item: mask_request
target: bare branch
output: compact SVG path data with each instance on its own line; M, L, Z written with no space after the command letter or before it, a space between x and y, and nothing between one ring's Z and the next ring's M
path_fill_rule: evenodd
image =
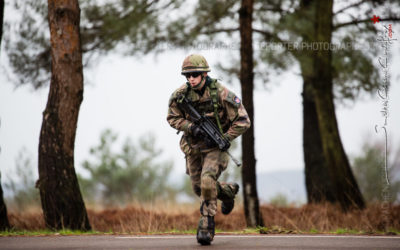
M258 33L262 35L267 39L265 40L272 41L273 35L271 32L266 31L258 29L253 28L253 32L254 32Z
M223 29L218 29L210 30L206 30L200 33L203 34L208 34L225 33L230 33L234 32L239 31L239 28L227 28Z
M335 15L336 15L343 12L348 9L359 6L360 5L368 1L365 0L362 0L353 4L351 4L341 9L334 13L332 14Z
M292 12L289 10L285 10L280 7L270 7L272 8L266 7L262 7L258 10L261 11L268 11L276 13L279 13L283 15L291 14Z
M371 19L363 19L361 20L354 20L349 22L341 23L337 24L333 26L333 30L336 30L343 27L360 24L361 23L371 22ZM389 17L387 18L380 18L379 21L391 21L396 22L400 21L400 17Z
M266 41L269 42L277 42L281 43L282 47L289 52L293 54L297 53L296 52L295 50L288 50L289 45L290 47L291 42L286 40L284 40L278 37L276 33L272 33L267 31L256 29L253 28L253 32L259 33L260 34L264 36Z

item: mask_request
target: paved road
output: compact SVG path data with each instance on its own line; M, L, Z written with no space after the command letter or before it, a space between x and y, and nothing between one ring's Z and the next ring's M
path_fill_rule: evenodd
M198 245L194 236L181 235L161 236L127 236L103 235L101 236L55 236L21 237L0 237L0 249L203 249L207 248L211 249L342 249L400 249L400 236L339 236L315 235L217 235L214 240L212 246L202 246Z

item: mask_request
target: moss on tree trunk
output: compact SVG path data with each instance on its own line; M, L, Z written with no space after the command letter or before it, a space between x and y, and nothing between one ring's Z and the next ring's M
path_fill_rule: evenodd
M315 1L316 6L315 13L315 41L324 44L314 51L314 65L315 77L313 83L314 96L318 118L319 127L320 129L322 146L326 162L332 182L336 199L344 210L346 210L352 207L361 208L365 207L364 201L351 170L349 162L341 141L335 112L333 91L331 59L332 55L330 50L325 48L325 44L330 44L332 33L332 12L333 0Z
M305 165L305 179L308 203L314 203L329 202L333 203L336 202L336 198L327 166L322 146L321 137L315 101L313 96L311 79L305 78L303 85L303 91L302 95L303 101L303 149Z

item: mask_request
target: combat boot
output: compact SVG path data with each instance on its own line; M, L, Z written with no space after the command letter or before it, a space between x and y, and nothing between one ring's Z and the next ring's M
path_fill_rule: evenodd
M226 199L222 200L221 207L221 212L225 215L229 214L233 209L234 207L234 201L235 195L238 193L239 189L239 185L236 183L231 184L233 185L229 185L229 189L230 188L233 195L232 195L230 199Z
M199 244L204 245L210 245L212 240L213 240L215 233L215 227L214 216L201 216L197 230L197 234L196 237Z

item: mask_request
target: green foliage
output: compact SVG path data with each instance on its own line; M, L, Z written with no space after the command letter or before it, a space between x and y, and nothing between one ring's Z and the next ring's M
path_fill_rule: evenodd
M4 20L4 34L3 34L5 53L8 59L10 69L6 68L7 75L10 81L14 82L17 86L25 84L32 84L32 87L36 89L49 83L51 64L49 27L47 17L47 1L23 0L17 0L12 3L8 2L5 7L7 13L17 13L7 19Z
M377 34L376 26L372 25L372 22L363 22L346 25L345 26L343 20L360 21L359 20L369 20L370 16L370 10L385 12L384 9L397 7L398 3L392 2L388 3L361 1L352 8L345 9L340 12L334 13L333 23L332 43L338 46L332 52L332 61L333 79L335 91L335 97L339 100L355 100L364 93L371 93L376 91L379 86L380 75L379 68L375 66L374 59L379 51L379 46L374 46L371 42L375 41ZM264 30L262 39L267 42L277 42L285 47L285 51L271 49L262 51L261 56L262 60L278 70L285 70L295 62L293 58L300 64L302 77L313 77L313 71L314 67L312 59L313 47L312 42L316 41L315 35L312 31L314 26L315 8L312 2L300 1L283 1L273 8L268 8L266 13L265 8L255 9L256 16L263 20L263 17L269 17L268 13L272 13L279 17L278 22L274 21L269 22L264 20L267 25ZM338 1L335 1L335 4L344 5ZM389 12L385 16L392 16ZM358 14L353 16L352 11ZM306 45L310 45L309 49Z
M123 0L119 1L79 0L81 12L81 43L85 67L96 61L96 56L106 54L111 51L117 51L124 55L142 55L157 49L157 45L165 40L166 34L162 32L166 30L167 14L179 7L182 0L157 1L147 0L137 0L133 1ZM18 85L31 84L34 89L47 86L50 81L51 60L49 27L47 17L47 2L32 0L16 0L12 3L7 3L5 12L16 13L11 17L5 20L4 38L5 50L9 64L5 69L10 81Z
M385 178L384 164L385 154L384 143L378 142L369 142L365 141L363 145L361 155L357 156L353 158L353 170L361 191L367 202L378 202L383 201L382 194L384 188ZM393 155L391 151L388 151L388 169L390 184L390 201L400 201L400 182L398 174L400 170L400 148L397 153Z
M314 73L314 66L312 58L313 51L312 44L315 40L315 35L313 31L315 11L314 5L302 6L309 4L305 1L288 0L284 1L254 1L254 18L253 22L254 34L255 81L263 82L265 87L271 75L278 75L290 69L297 63L300 67L302 77L312 77ZM350 8L334 15L334 28L332 36L332 42L339 47L332 50L332 67L335 96L338 101L354 101L365 93L375 93L379 86L380 80L379 69L374 62L377 54L380 50L379 46L374 46L371 42L375 41L377 34L376 26L369 22L342 26L338 20L348 20L349 16L352 21L363 19L369 20L371 7L376 11L387 9L395 9L399 4L392 1L387 3L365 1L359 4L364 8ZM239 77L239 61L236 57L219 63L218 68L225 74L224 78L231 82ZM235 7L225 11L226 18L220 18L226 23L238 22L235 16L230 14ZM233 34L229 29L220 29L220 33ZM357 18L348 13L355 10L357 14ZM216 36L216 33L212 33L209 38ZM201 23L201 18L196 18L197 22ZM226 43L233 42L225 39ZM386 16L393 16L390 12ZM192 15L194 19L197 15Z
M363 29L357 29L353 27L347 28L347 33L334 32L337 42L334 43L341 46L333 51L332 56L333 79L335 88L335 95L341 100L353 100L353 101L364 93L374 94L379 87L381 79L380 80L379 68L375 66L376 55L379 53L379 47L374 45L373 41L377 35L377 31L368 26Z
M9 197L5 197L7 202L10 210L18 210L23 211L30 207L40 207L40 201L39 190L35 188L35 177L38 174L34 174L34 168L32 164L32 157L29 153L26 148L22 148L16 158L15 163L15 172L9 174L13 174L13 178L11 175L6 176L8 177L4 182L4 187L7 192L13 194Z
M87 199L93 201L99 200L107 204L124 204L134 201L151 201L157 199L174 199L177 192L176 188L172 187L168 184L168 179L173 165L171 161L165 161L157 162L162 152L162 151L155 148L155 137L151 135L142 136L136 143L132 142L129 138L125 140L120 150L114 153L113 148L118 136L110 130L106 130L101 134L100 144L90 149L91 159L83 162L83 168L88 171L90 176L86 178L81 175L78 176L83 195Z
M80 0L82 49L86 67L95 61L94 57L114 51L118 51L125 55L142 55L147 53L164 51L168 46L159 46L166 43L180 48L195 47L203 42L211 42L215 45L221 42L230 45L238 44L238 13L240 6L240 1L212 1L206 0L196 1L194 5L181 0L159 1L144 0L98 1ZM269 75L283 73L298 61L303 75L312 72L313 65L309 58L312 51L307 49L295 49L293 45L313 41L314 34L312 32L314 12L312 6L303 9L299 0L271 1L258 1L254 1L254 32L255 80L268 83ZM47 18L47 7L45 1L25 0L17 0L12 4L7 4L6 8L16 13L11 20L5 20L5 28L4 37L6 53L11 67L7 70L10 79L18 85L30 83L36 88L46 86L49 81L51 60ZM354 100L364 92L371 93L378 87L379 73L372 60L378 51L377 45L358 49L351 47L334 50L332 62L335 91L338 99ZM380 2L366 1L334 14L334 22L333 43L342 45L350 43L355 46L375 40L377 29L369 22L343 26L338 20L370 19L370 9L393 16L392 10L399 5L394 1ZM238 62L233 58L220 63L219 68L226 72L225 78L231 82L239 76ZM352 11L357 13L357 17L350 15ZM334 2L340 6L344 3Z
M158 1L142 0L130 1L126 0L118 1L105 1L81 0L80 4L82 11L82 18L81 29L83 49L84 52L93 51L97 53L106 53L116 49L118 45L125 45L121 48L124 55L145 54L155 49L162 36L166 20L163 19L167 13L179 7L182 1L180 0Z
M353 235L362 233L364 232L352 229L342 228L337 228L339 229L335 229L337 230L331 233L338 234L353 234Z
M272 205L279 207L287 207L289 204L288 200L285 194L279 193L270 199L269 203Z

